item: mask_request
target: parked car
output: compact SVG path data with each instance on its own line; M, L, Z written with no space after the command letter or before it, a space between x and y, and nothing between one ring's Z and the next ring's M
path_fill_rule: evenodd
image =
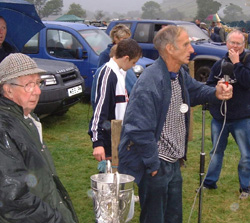
M77 67L73 63L56 61L41 59L35 59L38 66L42 69L46 70L46 74L40 76L44 80L44 84L41 88L41 95L38 104L35 109L35 112L41 117L53 114L64 114L68 109L68 108L81 100L83 96L84 88L85 90L84 80L81 76ZM17 52L28 53L27 48L22 49L26 42L31 38L30 45L33 50L38 50L44 46L42 42L34 42L32 36L44 28L44 26L37 13L34 5L25 1L14 1L9 0L5 1L0 1L0 13L5 19L8 29L5 40L15 48ZM1 33L1 41L3 40Z
M73 63L57 61L47 60L45 59L33 58L37 64L39 68L43 69L48 72L40 77L44 80L44 84L41 88L41 93L39 101L37 106L34 111L38 116L42 117L53 114L61 115L67 112L69 108L81 100L83 97L85 87L84 83L84 79L82 78L78 69Z
M114 26L120 23L127 25L130 29L132 34L132 38L136 40L143 49L143 56L150 58L154 60L159 56L157 51L154 47L153 43L153 39L157 32L164 26L171 25L175 25L184 27L187 31L189 35L191 42L195 52L191 56L191 60L195 61L195 79L205 82L210 72L211 67L216 61L220 59L226 54L227 50L225 44L221 43L216 43L212 42L208 36L198 27L194 23L182 21L160 20L118 20L116 21L111 21L106 31L108 35Z
M107 26L107 25L106 21L96 20L86 20L84 23L88 25L90 25L100 28L98 29L106 30Z
M93 77L97 68L98 59L101 52L106 49L107 45L111 43L110 37L102 30L94 26L79 23L75 23L51 21L44 21L45 28L35 35L24 47L23 51L32 57L39 58L48 59L56 61L61 61L74 63L78 68L85 81L85 94L90 96ZM143 67L150 65L153 61L150 59L142 58L137 66L134 68L137 75L141 72Z

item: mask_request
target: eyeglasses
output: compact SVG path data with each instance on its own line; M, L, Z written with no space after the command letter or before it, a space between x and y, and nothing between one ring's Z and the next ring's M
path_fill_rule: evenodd
M29 93L33 92L36 85L40 86L39 87L39 88L44 85L44 80L40 80L36 82L28 82L28 83L24 85L20 85L15 83L10 83L10 85L18 86L23 87L24 87L24 90L28 93Z
M245 42L241 43L232 41L227 42L232 46L237 45L235 46L241 47L244 43Z

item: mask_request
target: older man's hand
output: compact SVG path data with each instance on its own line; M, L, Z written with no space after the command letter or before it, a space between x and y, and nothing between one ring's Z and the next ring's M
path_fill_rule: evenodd
M224 81L219 81L216 86L216 97L221 100L230 100L228 99L232 98L233 94L233 89L232 85L228 84L228 85L223 82Z

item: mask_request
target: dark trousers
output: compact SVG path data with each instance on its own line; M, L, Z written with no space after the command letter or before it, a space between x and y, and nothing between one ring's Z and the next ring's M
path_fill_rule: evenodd
M156 176L152 177L150 173L145 173L141 181L138 186L139 188L139 193L141 209L140 222L143 223L182 223L182 178L180 170L180 165L179 161L172 163L161 160L160 167Z

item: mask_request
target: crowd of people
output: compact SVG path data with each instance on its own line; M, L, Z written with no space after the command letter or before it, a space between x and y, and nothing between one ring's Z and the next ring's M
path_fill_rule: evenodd
M235 28L229 27L227 26L222 24L221 20L211 21L210 25L208 27L207 24L205 22L201 22L198 18L197 20L196 18L195 23L204 33L208 35L213 42L227 43L226 42L226 38L227 34L231 32ZM246 31L245 27L241 27L243 28L236 28L240 30L241 30L244 36L245 40L245 48L248 48L250 43L250 37L249 32Z
M133 79L129 86L126 80L130 75L134 77L131 69L142 55L142 50L136 41L130 38L131 34L127 27L119 25L110 32L113 43L100 55L99 68L95 75L92 90L91 101L93 108L93 116L89 124L89 133L93 146L93 157L100 162L111 158L111 120L115 119L122 120L122 130L119 148L119 173L133 175L137 184L141 210L140 217L140 223L182 223L182 179L180 167L186 159L190 119L190 107L202 104L209 103L210 112L213 118L211 128L213 147L211 154L212 161L204 182L204 188L211 189L216 189L222 165L223 157L227 144L229 133L234 137L241 153L241 158L238 166L240 199L248 198L250 191L250 110L249 106L250 72L250 56L244 49L246 39L241 31L233 30L227 35L223 34L221 24L218 22L206 30L211 37L218 27L221 41L226 43L229 52L212 67L210 75L206 85L193 79L184 65L189 63L190 56L194 51L187 32L183 27L169 25L159 30L155 36L153 43L159 54L159 58L150 66L144 70L139 79ZM40 87L42 83L40 75L44 73L30 57L21 53L17 53L5 40L7 29L6 21L0 16L0 136L0 221L4 223L36 223L77 223L78 219L69 196L56 173L52 158L43 139L41 123L33 111L37 104L41 93ZM227 84L221 71L225 63L232 63L232 74ZM221 114L221 107L223 103L228 106ZM197 25L202 29L202 23L197 20ZM217 143L221 131L221 139Z
M207 27L206 23L202 22L198 19L196 19L195 22L195 24L199 27L210 37L212 41L217 42L225 42L226 40L226 33L225 29L221 23L221 21L220 20L214 21L213 20L208 28Z

